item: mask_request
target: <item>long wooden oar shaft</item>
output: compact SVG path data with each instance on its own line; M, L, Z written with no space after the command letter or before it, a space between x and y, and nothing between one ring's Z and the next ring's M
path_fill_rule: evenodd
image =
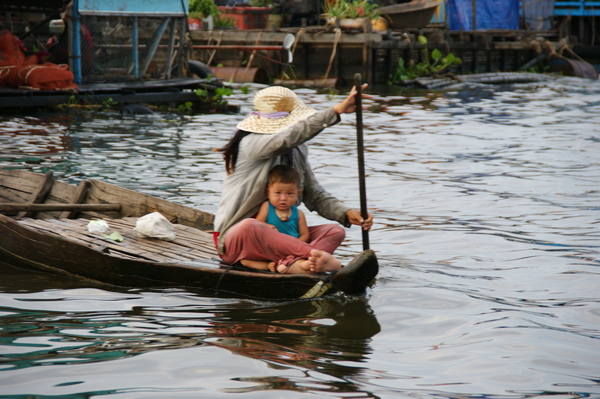
M26 211L33 212L64 211L76 210L77 211L118 211L122 208L120 204L44 204L8 203L0 203L0 212Z
M356 110L357 144L358 161L359 179L361 217L366 220L368 216L367 208L366 187L365 178L364 155L363 129L362 114L362 77L358 72L355 76L355 86L357 93L355 98ZM369 231L363 229L362 232L363 250L367 250L370 249L369 240Z

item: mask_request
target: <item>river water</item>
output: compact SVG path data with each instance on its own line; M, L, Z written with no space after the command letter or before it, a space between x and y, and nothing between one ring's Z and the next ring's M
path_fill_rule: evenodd
M365 296L284 303L214 298L186 289L131 289L96 285L28 272L5 265L0 268L0 397L5 398L309 398L600 398L600 82L562 76L542 83L501 86L476 86L448 92L406 91L394 94L375 90L364 111L368 205L376 220L369 238L382 267L376 283ZM75 182L83 178L96 178L215 213L224 171L218 154L212 151L230 137L258 86L250 85L246 95L237 87L229 103L242 105L241 114L181 116L166 112L132 117L101 110L0 117L0 166L24 168L41 172L51 169L60 179ZM323 186L350 205L359 207L354 116L345 114L342 121L311 140L311 163ZM320 108L336 104L345 94L305 88L296 91L309 105ZM347 260L362 249L360 230L353 228L338 255ZM309 214L309 223L323 222L317 215Z

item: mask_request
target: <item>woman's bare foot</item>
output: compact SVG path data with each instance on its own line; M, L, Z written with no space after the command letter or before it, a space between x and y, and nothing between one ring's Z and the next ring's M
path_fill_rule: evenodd
M341 268L341 262L330 254L324 251L320 250L314 250L314 248L311 252L311 256L309 260L314 266L314 272L323 272L328 271L337 270Z

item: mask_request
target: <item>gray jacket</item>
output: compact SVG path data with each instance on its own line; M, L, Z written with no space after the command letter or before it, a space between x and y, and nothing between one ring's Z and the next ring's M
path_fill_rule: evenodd
M273 166L287 162L286 153L294 147L294 166L300 173L302 194L298 202L303 202L309 211L315 211L324 218L338 222L347 227L351 226L345 214L350 209L326 191L318 182L308 162L308 146L304 143L317 135L326 127L338 123L339 117L332 107L319 112L277 134L250 134L241 140L235 170L225 178L220 202L214 223L215 231L220 233L218 241L218 252L224 254L224 239L228 229L240 221L255 215L266 198L266 186L268 175Z

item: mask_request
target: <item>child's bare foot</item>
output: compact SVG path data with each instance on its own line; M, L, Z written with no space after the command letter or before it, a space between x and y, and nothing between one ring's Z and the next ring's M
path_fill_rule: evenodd
M278 264L277 266L275 262L268 262L267 265L267 269L272 272L275 273L277 270L278 272Z
M298 259L289 266L285 272L289 274L308 274L315 273L314 263L307 259Z
M328 271L337 270L341 268L341 262L330 254L324 251L312 249L311 254L312 255L309 260L314 266L314 272L321 272Z
M276 268L276 263L274 262L263 261L251 260L241 260L240 263L244 266L255 269L260 270L270 270L271 272L275 272Z
M278 273L283 274L287 273L289 269L289 267L281 263L279 263L276 269Z

